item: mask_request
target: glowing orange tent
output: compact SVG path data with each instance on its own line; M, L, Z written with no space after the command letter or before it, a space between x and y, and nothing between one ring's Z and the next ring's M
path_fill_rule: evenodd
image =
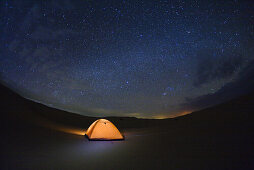
M109 121L105 119L99 119L97 120L91 124L87 131L85 135L87 136L89 140L123 140L124 138L123 136L115 126L114 124Z

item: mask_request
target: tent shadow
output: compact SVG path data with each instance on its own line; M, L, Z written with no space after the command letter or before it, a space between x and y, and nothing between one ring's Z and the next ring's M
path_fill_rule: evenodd
M108 139L100 138L94 139L90 139L86 133L84 136L84 137L88 139L90 141L124 141L125 140L125 136L123 135L122 134L123 138L121 139Z

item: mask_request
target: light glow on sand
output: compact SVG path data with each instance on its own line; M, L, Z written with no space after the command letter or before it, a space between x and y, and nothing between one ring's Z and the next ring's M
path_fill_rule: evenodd
M44 117L37 115L32 115L31 117L30 115L30 120L31 118L33 124L40 125L38 126L49 128L53 130L60 131L62 132L71 134L76 135L85 135L86 131L86 129L77 128L69 126L59 123L46 119Z
M60 131L71 134L84 136L86 132L86 130L82 130L77 128L78 129L67 127L62 126L64 127L58 127L56 125L54 129Z

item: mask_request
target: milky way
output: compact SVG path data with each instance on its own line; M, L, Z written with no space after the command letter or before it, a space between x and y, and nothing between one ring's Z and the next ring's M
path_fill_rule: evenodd
M167 1L102 1L83 0L77 1L66 0L58 1L15 1L1 0L0 15L1 38L0 43L0 69L2 81L25 97L45 104L54 107L90 116L130 116L154 118L171 117L219 103L236 96L247 93L251 89L241 87L240 81L249 84L243 77L254 73L252 68L254 56L254 3L250 1L227 0L223 1L206 0L194 1L189 0ZM220 95L228 97L221 99Z

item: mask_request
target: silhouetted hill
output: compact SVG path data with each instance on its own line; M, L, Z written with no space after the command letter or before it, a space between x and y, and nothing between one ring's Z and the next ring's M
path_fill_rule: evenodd
M114 121L119 127L124 129L129 128L140 128L162 126L169 126L175 125L176 122L182 122L179 126L198 126L205 125L222 126L227 125L231 123L236 123L251 124L254 119L254 94L253 92L249 94L239 97L228 102L223 103L216 106L212 107L183 116L173 118L159 120L151 119L139 119L132 117L107 117L107 119ZM94 117L89 117L52 108L39 103L37 103L22 97L8 88L0 84L0 93L3 100L0 102L2 122L2 125L6 125L10 128L10 121L15 121L15 123L29 123L36 124L36 119L43 118L52 121L72 126L77 126L86 129L90 124L98 118ZM131 124L128 122L130 121L134 122ZM134 124L135 126L131 125Z

